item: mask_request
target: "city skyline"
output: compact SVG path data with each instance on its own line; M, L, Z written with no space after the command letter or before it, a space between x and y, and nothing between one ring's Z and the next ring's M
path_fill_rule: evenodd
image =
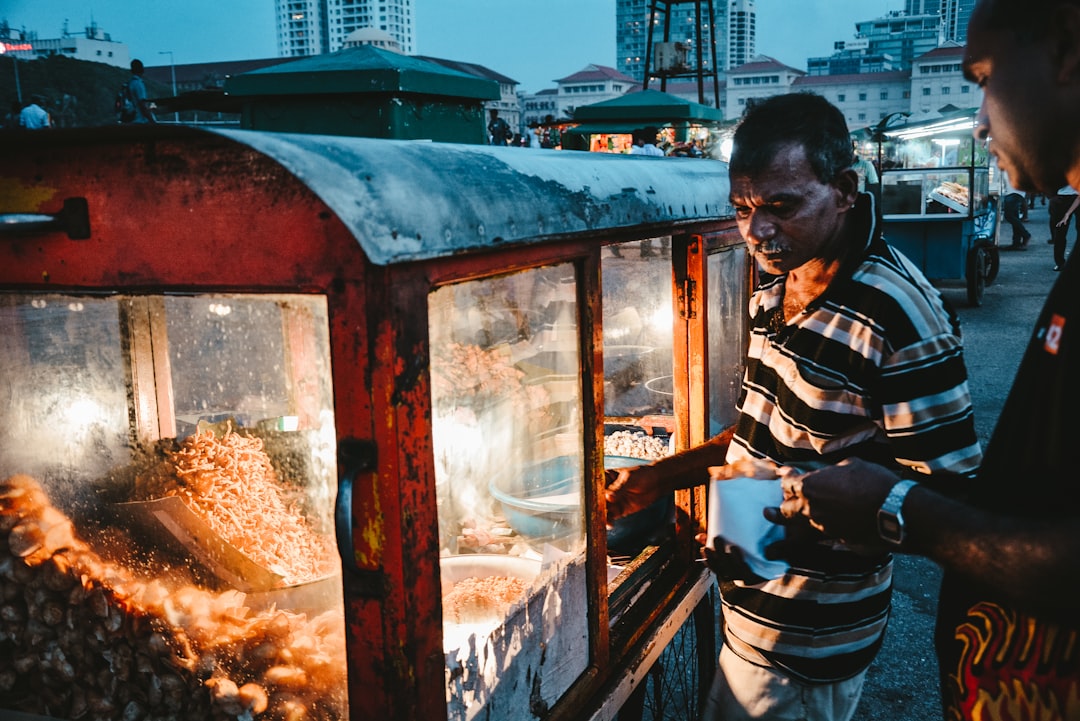
M412 0L416 19L416 53L481 64L518 82L520 91L533 92L554 87L554 80L572 74L592 63L617 68L615 41L615 0L549 0L539 12L534 4L522 4L527 13L507 11L508 3L489 0ZM6 19L13 29L35 31L40 39L59 38L66 19L69 33L80 33L93 22L115 41L127 44L132 58L140 58L149 66L177 64L277 57L274 0L232 0L226 5L205 0L190 0L183 4L150 5L129 0L8 0L0 19ZM831 55L834 42L853 38L856 22L904 9L904 0L807 0L795 4L779 0L756 0L758 53L805 71L807 57Z

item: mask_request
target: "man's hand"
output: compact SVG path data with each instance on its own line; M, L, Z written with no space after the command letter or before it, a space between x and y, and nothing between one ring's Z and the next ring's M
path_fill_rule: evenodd
M784 498L780 508L767 514L771 521L788 524L792 519L803 519L830 538L841 539L850 544L882 545L877 529L877 512L893 485L900 480L897 475L885 467L857 459L848 459L832 466L828 466L803 474L794 471L782 474Z
M651 465L605 470L606 489L605 494L607 509L607 524L648 507L672 490L664 482L663 474Z
M754 573L745 561L743 553L739 547L729 543L721 536L715 537L711 548L706 545L707 539L706 534L698 534L695 539L702 544L701 553L707 564L720 582L739 582L745 585L756 585L766 582L766 579Z

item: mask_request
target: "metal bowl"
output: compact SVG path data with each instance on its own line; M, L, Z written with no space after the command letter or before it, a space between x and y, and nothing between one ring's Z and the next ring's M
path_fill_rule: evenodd
M546 543L561 547L580 536L583 516L579 462L576 456L562 456L538 463L509 483L492 483L489 490L500 505L508 523L517 533L537 547ZM673 520L673 498L669 496L658 501L648 508L615 521L607 533L609 549L617 553L628 553L643 545L656 530ZM604 461L606 470L649 464L648 460L622 456L605 456Z
M467 578L473 577L482 578L492 576L503 576L519 578L530 583L540 574L541 562L535 559L493 554L462 554L462 555L440 557L440 571L443 596L450 591L455 584Z
M499 502L508 523L516 532L534 544L552 543L557 546L580 536L582 519L580 461L576 456L560 456L531 465L523 472L491 483L489 487L492 496Z

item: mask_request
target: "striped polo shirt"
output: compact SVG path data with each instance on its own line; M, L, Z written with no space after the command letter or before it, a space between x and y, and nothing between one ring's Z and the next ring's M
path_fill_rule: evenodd
M769 278L757 287L750 301L751 335L735 436L727 455L728 462L746 458L763 458L797 467L800 462L833 463L852 456L888 465L902 464L922 473L947 472L971 478L981 460L961 344L958 318L913 263L883 241L875 220L872 197L863 194L856 205L851 242L865 248L847 260L827 289L788 324L783 321L784 276ZM731 647L751 661L770 664L805 682L824 683L851 677L867 667L880 648L890 609L892 561L890 554L867 557L824 542L788 559L788 574L757 585L721 581L724 622Z

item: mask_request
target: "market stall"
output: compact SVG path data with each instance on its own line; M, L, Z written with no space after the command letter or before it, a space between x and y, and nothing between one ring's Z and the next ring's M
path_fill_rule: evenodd
M709 677L716 609L707 604L712 583L692 541L704 518L704 488L683 492L608 530L603 504L603 469L639 463L701 442L731 424L746 339L745 312L751 269L727 203L725 165L359 138L152 126L42 134L5 144L0 220L0 402L8 411L0 440L0 711L46 718L367 719L602 719L642 699L637 689L664 681L648 672L690 618L700 633L690 678Z
M980 305L986 288L996 277L999 261L996 239L996 201L989 190L989 156L983 144L973 138L974 110L965 110L934 118L879 127L870 142L875 147L880 179L880 200L886 238L919 266L930 280L964 282L970 304Z
M718 140L716 133L722 124L723 116L721 110L655 90L630 91L616 98L576 108L573 114L574 125L563 132L563 147L575 149L623 153L628 152L635 132L647 129L657 137L657 141L667 154L684 154L689 157L694 149L694 157L716 156Z

